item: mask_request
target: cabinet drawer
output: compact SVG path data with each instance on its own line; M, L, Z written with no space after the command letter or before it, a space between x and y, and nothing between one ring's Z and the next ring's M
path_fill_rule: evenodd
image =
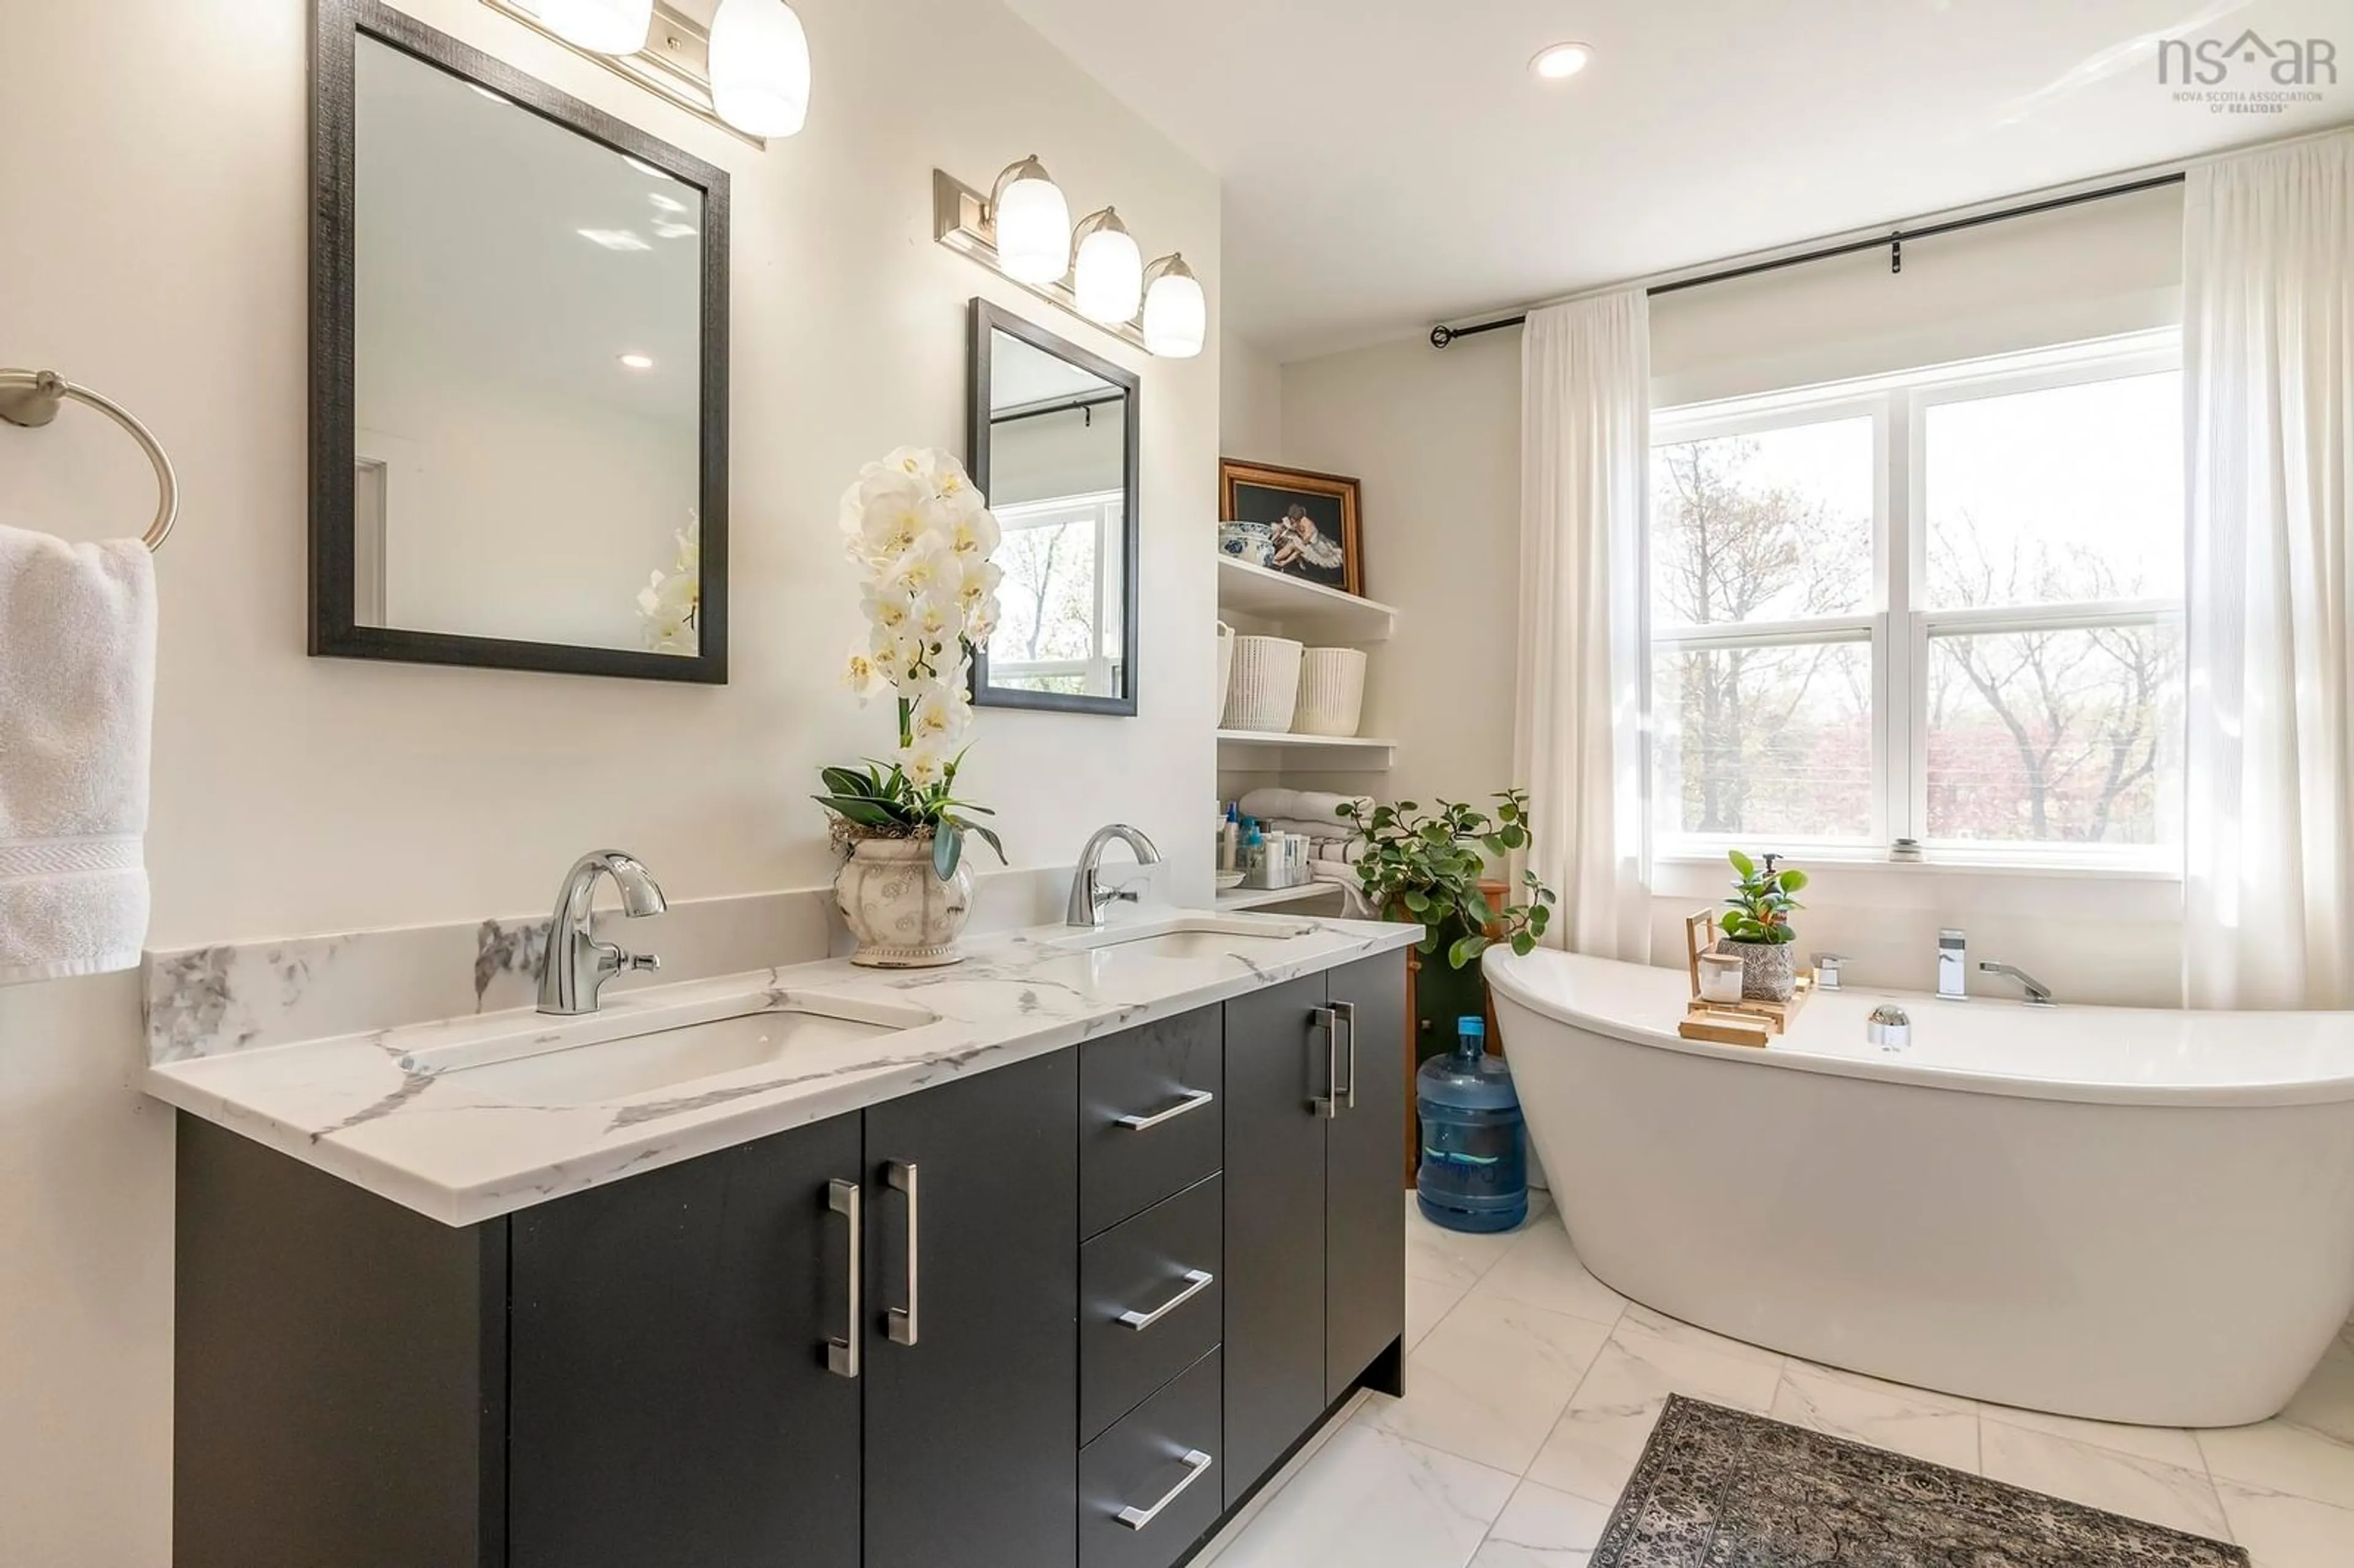
M1084 1450L1080 1461L1079 1568L1169 1568L1214 1524L1221 1512L1221 1478L1209 1472L1220 1462L1222 1370L1214 1350Z
M1223 1022L1220 1010L1213 1007L1154 1022L1086 1044L1081 1054L1081 1235L1093 1236L1218 1171L1223 1139Z
M1223 1319L1220 1181L1213 1176L1086 1244L1080 1250L1080 1442L1090 1441L1218 1344Z

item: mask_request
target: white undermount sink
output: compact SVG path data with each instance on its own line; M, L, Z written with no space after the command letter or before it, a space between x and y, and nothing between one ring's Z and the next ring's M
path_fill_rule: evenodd
M805 1059L822 1072L827 1048L859 1044L938 1022L930 1012L858 1001L792 995L773 1007L766 998L740 999L730 1012L702 1018L631 1019L619 1007L581 1021L568 1033L545 1019L535 1032L410 1053L400 1060L405 1071L429 1073L498 1099L536 1106L574 1107L616 1101L760 1067L788 1067L791 1058Z
M1295 938L1313 933L1314 926L1274 917L1183 914L1111 926L1058 939L1047 945L1060 949L1085 951L1108 956L1193 959L1235 957L1249 960L1273 955Z

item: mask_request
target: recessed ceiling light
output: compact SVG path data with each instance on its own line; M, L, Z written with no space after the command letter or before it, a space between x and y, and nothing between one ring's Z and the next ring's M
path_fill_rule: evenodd
M641 353L624 353L618 356L619 364L634 371L644 371L653 367L654 362L651 356Z
M1585 43L1572 41L1552 45L1540 51L1532 60L1531 69L1539 79L1546 80L1566 79L1583 70L1592 58L1592 48Z
M576 231L583 238L605 249L619 251L644 251L652 249L651 244L634 231L623 229L582 228Z

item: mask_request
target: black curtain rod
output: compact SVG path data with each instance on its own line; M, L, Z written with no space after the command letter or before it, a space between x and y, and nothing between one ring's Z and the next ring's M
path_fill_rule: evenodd
M1073 411L1088 410L1095 407L1123 401L1126 396L1125 390L1091 397L1076 397L1061 402L1021 408L1002 415L992 413L989 420L991 425L1013 422L1024 419Z
M1916 228L1893 229L1887 236L1863 238L1650 286L1645 292L1653 297L1885 248L1891 251L1891 272L1901 272L1903 242L1932 238L2090 203L2181 184L2187 175L2178 172ZM1458 339L1525 323L1529 313L1524 313L1461 327L1434 326L1429 338L1434 347L1444 348Z

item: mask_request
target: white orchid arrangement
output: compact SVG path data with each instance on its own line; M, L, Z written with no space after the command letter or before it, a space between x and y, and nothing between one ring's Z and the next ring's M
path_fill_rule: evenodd
M670 571L652 570L648 584L635 597L642 637L650 652L693 656L699 652L698 624L700 605L699 520L691 510L686 528L674 533L675 553Z
M972 653L992 633L1001 614L996 591L1003 573L991 559L1002 538L999 525L957 458L930 449L901 448L865 466L842 499L840 520L847 555L862 575L861 599L870 635L849 653L843 680L864 704L888 687L896 691L897 751L889 763L869 760L863 769L824 768L820 802L834 814L837 842L867 836L932 837L934 872L946 881L960 861L964 833L976 832L1004 860L998 835L966 814L988 810L956 799L952 790L972 715L968 680Z

